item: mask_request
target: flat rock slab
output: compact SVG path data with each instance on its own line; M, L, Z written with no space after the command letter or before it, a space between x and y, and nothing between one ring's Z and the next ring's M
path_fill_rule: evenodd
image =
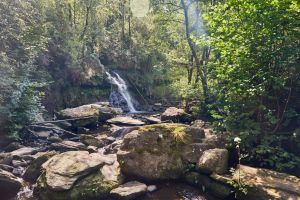
M121 116L123 117L117 117L107 120L107 122L111 124L122 125L139 126L143 125L146 123L140 120L136 119L135 119L131 117L125 116Z
M128 200L135 199L135 198L144 194L147 192L147 185L144 184L136 181L132 181L119 186L111 191L111 195L118 199L123 200Z
M66 140L67 141L63 141L59 143L52 143L51 145L54 149L61 150L61 149L64 150L71 150L69 151L76 150L85 150L86 148L86 147L83 143L79 142L70 141Z
M45 175L47 186L48 184L49 188L55 191L60 191L69 190L79 178L87 175L94 170L98 169L106 164L110 165L114 163L115 159L111 157L105 156L98 153L91 153L90 155L88 151L70 151L52 157L45 163L41 166L46 170L46 175Z
M25 147L18 149L11 152L10 151L10 155L15 156L31 155L37 152L37 149L30 147Z
M255 199L266 200L270 199L283 200L289 200L287 199L296 200L300 200L300 179L294 176L269 170L267 169L255 168L247 166L241 165L240 168L240 173L241 183L248 185L248 192L246 196L242 196L238 199L248 200ZM233 178L237 181L239 178L238 171L237 170Z

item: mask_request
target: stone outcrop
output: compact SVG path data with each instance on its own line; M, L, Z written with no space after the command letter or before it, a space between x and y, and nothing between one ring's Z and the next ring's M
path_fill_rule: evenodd
M166 109L164 113L162 113L161 118L162 121L171 121L177 123L186 123L191 122L191 116L184 111L183 109L179 109L175 107L170 107Z
M131 132L126 135L118 153L118 160L121 165L121 168L124 173L140 177L146 179L154 180L167 179L174 179L180 177L187 168L188 162L184 160L182 153L183 147L193 142L201 142L204 137L204 131L198 128L194 128L180 124L159 124L157 125L150 125L141 127L137 130Z
M43 200L59 200L72 199L76 200L94 198L106 198L109 194L111 190L121 184L123 180L116 157L115 155L107 155L105 156L98 153L92 153L90 154L86 151L70 151L54 156L42 165L45 170L45 173L39 177L35 191L35 193Z
M79 107L73 108L69 108L58 112L58 119L71 119L71 122L73 127L80 127L91 126L96 125L99 121L102 122L114 117L118 114L120 114L120 111L107 105L99 104L87 104L89 105L84 105Z
M215 148L217 149L211 149L204 151L203 155L200 158L197 164L197 167L200 172L209 174L213 173L222 174L226 173L228 165L228 159L229 157L228 150L224 149L219 149Z

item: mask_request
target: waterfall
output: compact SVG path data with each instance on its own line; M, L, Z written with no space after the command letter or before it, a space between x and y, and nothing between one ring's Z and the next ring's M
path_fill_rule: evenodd
M106 72L108 79L112 85L113 84L116 85L118 88L119 93L120 93L125 100L128 106L130 112L133 113L137 112L133 104L132 98L128 90L128 88L126 82L120 77L118 73L114 72L115 76L113 76L108 72Z

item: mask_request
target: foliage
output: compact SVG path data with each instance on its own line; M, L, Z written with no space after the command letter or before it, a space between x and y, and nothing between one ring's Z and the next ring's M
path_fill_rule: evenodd
M300 159L293 154L286 152L281 142L283 135L278 132L290 131L283 136L292 140L291 130L286 129L294 125L290 121L299 118L299 102L294 102L300 95L297 89L300 72L299 64L300 46L299 21L299 2L292 0L277 1L273 0L258 0L252 1L230 0L225 3L214 6L206 17L211 35L211 42L214 47L215 58L211 68L213 78L217 80L216 85L219 89L216 103L212 113L222 119L226 128L240 132L240 136L245 143L241 149L250 153L249 159L258 163L262 166L275 168L279 170L294 167ZM290 106L290 102L297 103Z
M47 38L44 33L44 27L42 21L43 17L40 15L39 10L40 6L39 1L22 2L20 1L2 1L0 4L0 14L2 19L4 19L0 25L1 29L0 36L0 71L1 79L0 88L1 92L0 97L0 132L5 134L10 133L10 137L15 137L18 130L19 130L25 125L35 120L38 114L42 112L41 97L42 93L40 89L45 85L42 82L43 77L42 70L39 70L34 63L34 59L40 51L44 49Z

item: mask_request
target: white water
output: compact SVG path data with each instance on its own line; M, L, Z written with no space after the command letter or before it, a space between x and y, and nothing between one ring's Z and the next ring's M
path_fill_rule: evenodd
M115 76L113 76L108 72L106 72L108 79L111 83L112 84L116 85L118 88L118 90L125 100L126 101L130 112L133 113L137 112L137 111L134 106L132 100L132 98L129 92L125 81L115 72L114 71Z

